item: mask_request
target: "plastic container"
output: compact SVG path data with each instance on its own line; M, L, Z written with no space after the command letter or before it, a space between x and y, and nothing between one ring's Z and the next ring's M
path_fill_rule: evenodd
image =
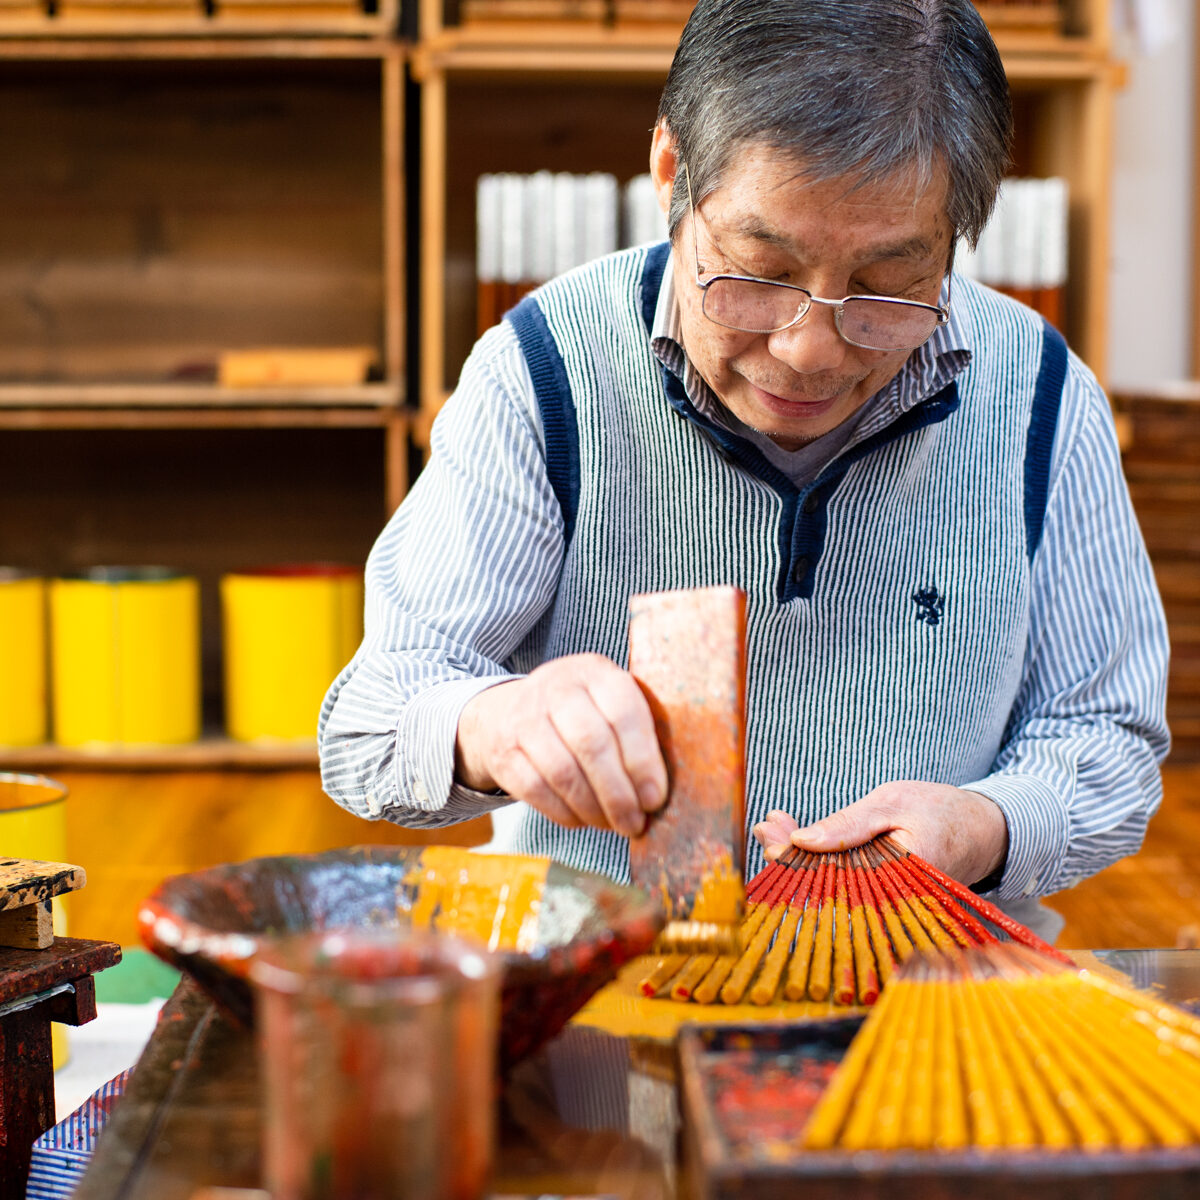
M363 632L363 574L360 568L339 565L305 564L270 567L225 575L221 581L227 735L236 741L315 741L318 715L326 690L357 649Z
M199 619L199 586L195 579L164 567L97 567L86 572L51 580L50 591L53 725L55 740L63 746L183 744L198 739L201 725Z
M0 566L0 746L18 747L44 743L48 737L46 618L46 581L33 573Z

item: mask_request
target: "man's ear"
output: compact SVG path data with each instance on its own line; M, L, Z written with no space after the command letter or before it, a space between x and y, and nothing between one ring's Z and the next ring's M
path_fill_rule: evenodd
M656 124L653 134L650 156L650 172L660 208L664 215L668 214L678 163L675 141L665 123L661 121Z

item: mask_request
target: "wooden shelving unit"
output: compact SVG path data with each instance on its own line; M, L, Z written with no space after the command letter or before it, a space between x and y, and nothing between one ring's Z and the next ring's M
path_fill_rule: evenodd
M474 178L487 171L606 170L626 179L647 169L649 130L682 22L480 21L452 24L444 0L421 0L420 37L413 50L412 71L421 88L421 365L415 437L426 440L431 420L453 386L473 333ZM1071 0L1059 13L1043 5L1003 6L1006 21L993 29L1013 86L1018 132L1015 173L1065 175L1071 188L1067 338L1103 379L1106 370L1108 226L1113 93L1122 81L1122 66L1112 60L1107 0ZM1001 6L980 5L995 17Z
M106 24L102 37L53 18L18 37L0 28L0 141L11 149L0 166L0 439L1 561L53 574L101 564L166 563L200 579L206 729L221 726L219 575L258 563L315 560L360 562L408 484L410 412L405 404L404 44L394 36L395 4L334 30L319 22L300 29L284 22L235 33L198 19L190 28ZM214 733L193 745L84 752L49 745L0 752L4 766L27 769L313 767L314 746L241 746ZM228 389L214 383L217 356L227 348L364 344L375 348L379 378L348 387Z
M410 45L397 34L398 0L380 0L374 8L301 24L286 20L223 22L220 4L152 23L52 17L0 26L0 144L14 148L0 164L0 452L8 466L0 476L0 561L54 573L105 563L164 562L199 575L208 726L219 724L220 635L215 583L222 572L263 560L363 559L384 520L406 492L412 446L420 449L474 339L474 180L487 171L610 171L623 181L647 169L649 131L687 5L655 4L656 20L626 20L627 6L615 0L610 21L454 21L449 0L417 0L417 37ZM1109 159L1113 94L1122 77L1110 49L1107 0L1069 0L1060 20L995 25L1017 102L1017 172L1066 175L1071 187L1068 337L1103 378L1106 362ZM365 345L378 348L379 378L354 387L232 391L212 382L218 352L253 345ZM111 757L116 765L293 765L313 752L233 746L214 735L192 747ZM97 765L97 758L41 747L0 754L0 762L26 766ZM406 245L414 257L419 375L406 363ZM410 78L420 98L419 157L406 163L404 102ZM406 176L415 170L420 212L406 225Z

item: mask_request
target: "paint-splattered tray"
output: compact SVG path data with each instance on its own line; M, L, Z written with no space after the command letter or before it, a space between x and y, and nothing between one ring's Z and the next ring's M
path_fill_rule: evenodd
M647 950L666 920L660 904L643 891L543 859L477 855L451 847L364 846L316 854L260 858L169 878L143 903L138 918L143 940L159 957L188 974L238 1022L249 1028L255 1015L248 968L261 947L276 937L308 931L365 926L402 929L419 923L466 933L462 926L442 920L464 898L460 885L474 881L469 904L485 943L515 915L513 935L490 947L502 960L500 1065L503 1072L555 1034L625 961ZM536 903L515 904L514 888L519 877L537 878Z
M853 1018L813 1025L685 1026L679 1033L679 1079L685 1166L690 1178L690 1194L701 1200L833 1200L994 1200L1143 1200L1188 1200L1200 1194L1200 1147L1100 1153L1038 1151L987 1153L976 1150L948 1152L810 1152L801 1148L801 1132L814 1105L861 1022Z

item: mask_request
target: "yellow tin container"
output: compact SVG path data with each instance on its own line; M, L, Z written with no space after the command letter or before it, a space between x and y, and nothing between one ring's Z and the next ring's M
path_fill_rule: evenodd
M0 745L10 747L36 745L46 741L48 734L46 636L46 589L44 580L31 573L9 568L0 568Z
M314 741L320 704L330 684L358 647L363 631L363 577L361 569L337 565L305 565L273 567L225 575L221 580L224 650L226 729L229 737L239 741Z
M53 724L56 742L66 746L187 743L200 735L200 685L199 588L195 579L161 567L100 567L79 575L51 580L50 591Z
M66 803L68 792L65 786L45 776L0 772L0 856L54 862L67 862L66 827ZM65 1028L59 1023L51 1022L53 1066L56 1070L67 1062L69 1049ZM65 936L67 929L66 905L70 898L61 896L52 900L53 925L55 936Z

